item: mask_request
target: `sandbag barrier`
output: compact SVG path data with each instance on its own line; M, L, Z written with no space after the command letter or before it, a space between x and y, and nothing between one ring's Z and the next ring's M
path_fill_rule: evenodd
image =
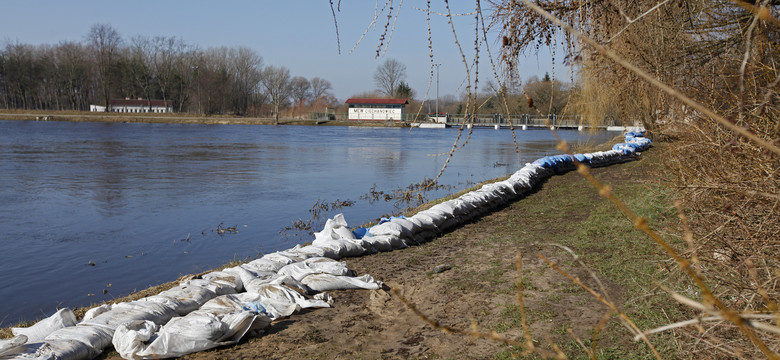
M93 307L79 322L70 309L63 309L28 328L13 328L14 339L0 340L0 359L93 359L111 344L125 359L154 359L175 357L224 345L234 344L247 335L257 336L270 326L272 321L286 317L303 308L329 307L333 300L325 291L341 289L378 289L382 285L369 275L358 277L338 259L400 249L429 241L448 231L520 198L551 176L573 170L577 161L592 167L606 166L631 160L651 146L651 141L644 137L644 130L625 133L625 142L614 145L612 150L583 154L547 156L528 164L505 180L488 184L455 199L443 202L407 218L402 216L385 219L377 225L352 231L341 213L329 219L311 244L269 254L248 263L203 275L200 279L185 280L173 288L139 300Z

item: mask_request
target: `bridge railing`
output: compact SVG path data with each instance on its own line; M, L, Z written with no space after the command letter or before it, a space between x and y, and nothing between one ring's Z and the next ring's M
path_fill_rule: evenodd
M493 125L508 126L510 122L514 125L526 125L532 127L545 127L549 125L557 127L567 127L590 126L587 122L583 120L582 115L550 115L546 116L526 114L513 114L509 115L503 114L475 114L473 122L476 125L488 126ZM466 118L468 123L472 122L468 118L471 114L451 114L447 123L450 125L455 125L463 123ZM613 118L606 118L602 123L603 127L616 124Z

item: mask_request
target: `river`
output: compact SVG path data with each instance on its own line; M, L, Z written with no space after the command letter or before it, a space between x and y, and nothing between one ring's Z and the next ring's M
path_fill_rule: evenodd
M0 311L0 327L47 316L60 307L85 306L175 279L181 275L204 271L234 260L251 258L313 240L302 232L282 230L296 220L309 221L314 204L351 200L354 204L326 214L344 213L349 225L356 226L398 210L394 202L361 199L373 189L387 193L437 175L447 156L432 156L450 151L458 130L356 127L81 123L0 120ZM521 155L516 154L511 130L475 129L467 144L455 153L439 183L449 186L429 194L429 198L441 197L487 179L510 174L521 164L556 152L552 132L541 130L516 131ZM558 133L569 142L602 143L620 133L602 131L594 134L563 130ZM238 231L219 233L218 228L234 228ZM467 139L464 131L459 144Z

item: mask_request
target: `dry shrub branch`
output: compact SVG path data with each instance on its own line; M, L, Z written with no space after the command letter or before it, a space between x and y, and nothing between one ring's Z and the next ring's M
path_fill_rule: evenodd
M648 338L649 334L685 327L689 341L684 345L691 355L780 358L780 314L778 310L780 271L780 162L780 126L777 88L780 78L777 61L780 51L776 1L642 1L556 0L546 1L510 0L494 2L493 22L502 25L502 58L508 77L515 72L518 58L529 48L556 47L559 37L564 37L570 60L580 67L580 91L576 103L580 111L595 123L614 117L628 124L640 123L660 139L668 140L665 171L656 179L676 187L684 241L689 245L685 251L678 250L612 194L612 188L593 179L585 165L577 164L577 171L591 181L594 187L672 258L685 278L696 285L698 300L683 296L673 289L668 289L671 298L690 309L695 318L644 331L630 325L630 320L574 277L568 277L611 309L604 319L616 313L638 339L645 340L655 356L659 357ZM565 358L559 347L550 344L554 351L539 352L544 357ZM536 351L526 325L525 353ZM459 330L460 334L492 338L473 330ZM427 319L430 324L450 332L454 331ZM556 264L549 265L566 275ZM593 349L585 352L594 357ZM522 295L517 296L522 308Z
M614 115L629 123L639 122L671 142L666 159L666 172L661 179L677 187L688 250L681 254L610 194L612 190L589 177L587 167L578 164L578 171L590 179L601 195L608 198L677 262L679 269L695 282L701 293L701 303L674 294L675 299L710 317L673 324L669 328L696 323L691 350L698 350L696 343L704 339L716 355L756 356L759 352L768 358L778 358L779 339L775 330L780 319L777 308L780 273L777 254L780 249L779 188L780 123L778 119L778 55L777 2L766 0L749 3L742 1L533 1L503 1L496 5L496 16L502 19L504 36L504 60L510 70L527 46L552 46L562 30L575 36L581 42L569 56L577 59L582 68L580 106L593 122ZM745 341L732 341L739 332ZM754 320L759 318L770 319L769 323ZM712 324L713 319L727 320Z

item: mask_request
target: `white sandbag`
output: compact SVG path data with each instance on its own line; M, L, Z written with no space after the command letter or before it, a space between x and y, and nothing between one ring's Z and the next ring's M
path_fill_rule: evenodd
M396 236L384 235L375 236L365 237L363 239L378 251L385 252L393 251L395 248L393 245L393 241L400 242L400 238Z
M455 217L454 210L453 206L447 203L448 202L442 202L444 203L440 203L433 206L429 209L426 211L434 211L442 213L447 219L450 219Z
M217 315L223 315L245 311L249 311L254 313L257 315L268 315L259 302L261 298L259 294L244 292L246 293L233 294L220 296L211 300L202 306L198 311L211 313ZM265 324L263 328L269 324ZM269 323L270 325L270 319L268 319Z
M431 241L432 240L437 236L437 233L433 231L422 231L415 235L414 240L416 242L420 244Z
M343 214L338 214L332 219L328 219L323 227L322 231L314 233L315 239L322 240L354 239L354 236L348 228L347 222L344 218Z
M243 265L260 271L276 271L285 265L295 262L295 260L289 257L278 253L265 254L262 258L252 261Z
M35 351L34 358L37 360L74 360L91 359L99 355L102 351L102 349L96 349L85 343L75 340L58 340L54 341L48 341Z
M139 320L133 321L123 324L116 329L112 341L115 350L125 359L140 359L137 353L144 350L146 346L145 343L151 339L156 333L159 327L158 325L150 321Z
M438 231L438 227L431 216L428 214L422 213L418 213L408 219L413 222L423 231Z
M369 228L368 233L372 236L388 235L393 236L403 236L404 229L400 225L390 222L386 222L381 224L376 225Z
M350 273L350 271L345 263L325 258L313 258L308 260L314 260L290 264L279 270L278 274L281 276L289 276L298 281L311 274L323 273L342 276Z
M149 302L161 304L174 310L179 315L185 315L190 312L195 310L209 300L217 296L215 292L199 286L180 285L160 293L160 294L140 299L139 302Z
M236 270L239 274L243 284L244 288L247 292L254 292L254 290L263 285L268 283L279 276L276 272L270 272L266 271L260 272L253 272L246 269L242 267L238 267Z
M300 256L304 258L317 257L326 257L326 250L322 248L311 245L302 246L297 244L295 247L287 251L288 252Z
M110 310L87 321L82 321L80 325L102 326L113 332L120 324L127 322L137 320L148 320L157 323L164 323L178 314L172 307L165 304L143 300L136 301L114 304Z
M65 327L74 326L77 322L75 314L69 308L64 308L59 310L54 314L47 318L39 321L30 327L24 328L13 328L11 329L14 336L23 335L27 337L27 343L35 343L44 341L45 337L57 330Z
M235 271L229 270L233 268L228 268L221 271L214 271L206 274L202 276L202 279L211 281L219 284L223 284L231 286L236 292L241 292L243 288L240 277Z
M429 209L419 212L418 215L430 217L432 222L439 228L441 228L441 225L446 221L454 217L449 215L442 211L437 209Z
M327 247L321 247L312 245L309 247L319 249L321 250L321 256L333 259L340 259L341 257L339 254L339 249L335 248Z
M414 222L408 219L402 218L394 218L389 221L400 226L404 229L402 235L406 237L411 237L418 232L422 230L422 228L414 223Z
M73 326L60 329L48 335L45 339L46 342L74 340L84 343L92 347L99 354L103 349L111 344L113 333L104 327L91 325L79 324L77 326Z
M341 239L348 240L352 240L356 239L356 238L353 232L347 227L339 227L333 229L333 233L335 233Z
M518 195L517 191L515 190L514 185L513 183L507 180L502 181L496 183L496 184L506 195L512 199L515 199Z
M21 353L26 352L25 345L28 341L27 336L23 335L18 335L13 338L9 339L0 339L0 358L4 358Z
M480 209L488 204L489 200L485 194L472 191L463 195L458 198L465 202L464 203L468 204L476 209Z
M220 346L237 343L251 327L257 315L247 311L220 316L198 311L183 317L173 319L157 331L154 325L147 322L133 322L120 327L115 334L113 342L116 350L126 359L154 359L178 357L191 353L205 350ZM148 340L152 340L150 344L145 344Z
M257 301L262 304L272 319L276 319L288 316L302 308L312 308L319 307L326 308L331 306L327 302L315 299L308 299L298 292L284 285L268 284L256 289L256 293L262 297Z
M92 319L97 316L110 310L111 308L111 304L103 304L92 308L87 311L82 319L82 321L87 321Z
M221 282L204 279L192 279L181 282L180 285L185 286L196 286L204 288L214 292L217 296L236 293L235 285L230 283Z
M147 359L175 357L224 345L236 343L247 333L259 333L270 325L271 319L262 312L252 310L253 305L262 299L262 295L246 293L219 296L207 302L198 310L183 317L173 319L162 327L158 327L154 323L141 321L133 322L118 328L113 338L114 346L123 357L130 359Z
M462 223L456 218L451 218L446 220L441 224L440 223L439 227L443 233L450 230L456 227Z
M338 276L327 274L314 274L306 277L301 281L311 288L317 291L345 290L348 289L362 289L375 290L380 288L380 284L373 279L370 275L364 275L360 277Z
M407 238L403 238L401 239L404 245L407 247L417 246L422 244L423 242L417 240L416 235L415 237Z
M365 254L366 250L363 246L351 240L326 238L317 238L312 243L312 245L333 250L338 252L339 257L347 257L360 256Z

